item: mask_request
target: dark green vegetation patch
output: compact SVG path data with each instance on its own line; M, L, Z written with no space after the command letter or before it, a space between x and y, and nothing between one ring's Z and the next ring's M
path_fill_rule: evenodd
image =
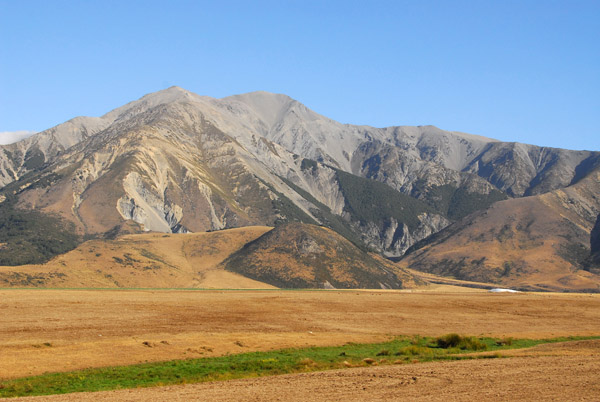
M475 192L469 192L465 187L458 187L448 184L440 186L428 186L425 180L417 180L414 185L413 194L417 196L441 214L452 220L458 220L478 210L486 209L494 203L508 198L506 194L498 190L493 190L488 194L482 194Z
M72 224L64 222L61 218L33 210L22 210L15 207L16 200L14 196L9 196L4 202L0 203L0 265L6 265L13 266L18 265L42 263L57 255L64 253L73 249L78 245L80 240L75 232Z
M374 180L362 178L337 169L337 179L346 202L345 210L354 218L362 223L374 222L381 225L391 217L400 222L404 223L412 230L416 229L420 223L418 215L425 212L436 213L433 209L423 202L395 190L383 183Z
M266 182L260 181L266 186L278 197L271 201L273 211L278 215L273 224L276 226L290 222L297 222L313 224L317 224L314 219L307 214L283 194L277 191L273 186Z
M281 180L285 182L292 189L306 200L312 203L317 208L313 208L309 211L321 222L323 226L330 228L351 242L360 249L364 251L369 251L356 232L344 218L331 212L331 209L317 200L309 193L292 182L280 176ZM307 158L302 161L309 161Z

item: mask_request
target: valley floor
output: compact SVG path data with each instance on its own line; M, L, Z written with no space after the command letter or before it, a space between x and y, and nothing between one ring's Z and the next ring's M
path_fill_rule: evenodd
M489 335L499 337L537 338L600 335L600 295L536 293L494 294L483 291L452 292L453 287L439 287L440 291L426 292L377 291L296 291L274 290L251 291L143 290L0 290L0 378L10 378L86 368L191 358L294 347L340 345L350 342L375 342L387 340L396 335L426 335L437 336L452 332L468 335Z

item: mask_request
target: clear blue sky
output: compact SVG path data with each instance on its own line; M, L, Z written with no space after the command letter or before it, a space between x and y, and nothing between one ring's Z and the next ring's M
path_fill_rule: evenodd
M97 116L145 94L176 85L202 95L220 97L257 90L288 94L319 113L341 122L376 126L433 124L441 128L478 134L503 140L566 148L600 150L600 1L532 1L488 0L460 1L218 1L58 1L0 0L0 132L22 130L40 131L79 115Z

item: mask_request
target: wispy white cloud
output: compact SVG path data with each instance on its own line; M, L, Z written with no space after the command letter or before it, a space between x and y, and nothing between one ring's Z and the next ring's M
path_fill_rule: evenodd
M10 132L8 131L0 132L0 145L5 144L10 144L19 141L32 135L36 133L35 131L30 131L22 130L20 131L14 131Z

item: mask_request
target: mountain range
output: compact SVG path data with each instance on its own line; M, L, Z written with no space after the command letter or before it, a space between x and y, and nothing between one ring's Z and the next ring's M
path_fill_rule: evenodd
M576 151L505 142L469 134L441 130L432 126L378 128L337 123L285 95L257 92L217 99L194 94L176 86L145 96L99 117L78 117L16 143L0 147L0 265L36 264L73 249L85 239L113 239L123 234L151 232L194 233L250 226L278 226L292 222L324 226L344 237L362 252L378 253L397 262L397 266L460 279L489 282L527 289L597 291L600 280L595 264L598 247L593 245L592 232L600 214L600 152Z

